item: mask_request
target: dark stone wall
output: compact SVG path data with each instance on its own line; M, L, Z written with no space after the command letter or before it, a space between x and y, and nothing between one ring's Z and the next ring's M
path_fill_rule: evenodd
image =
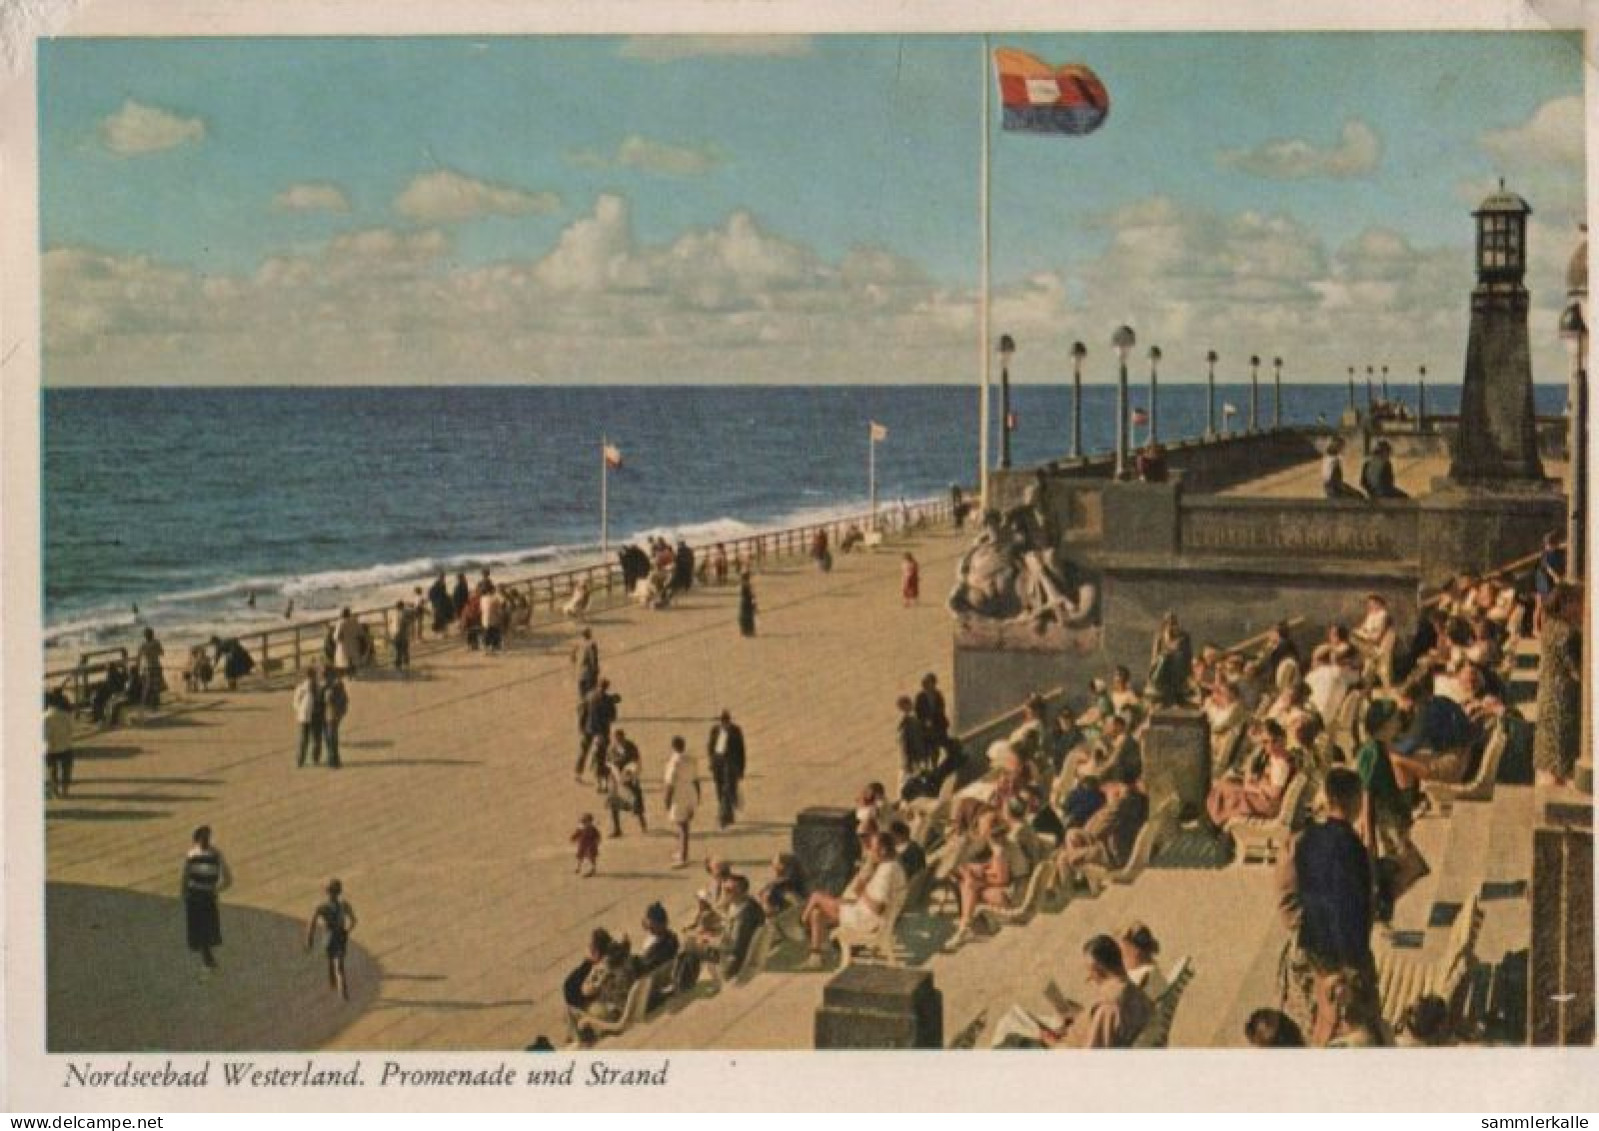
M1063 687L1076 695L1092 676L1108 674L1112 664L1102 646L1088 651L1026 651L968 646L956 643L954 654L952 725L956 732L964 733L1017 710L1030 694L1050 692ZM988 742L1009 732L1015 724L1011 722L976 744L978 754Z
M1213 496L1182 498L1179 546L1184 553L1264 555L1274 560L1303 558L1320 559L1332 558L1392 562L1414 562L1418 558L1416 504L1402 500L1374 503L1340 500L1283 499Z
M1417 532L1420 583L1433 587L1463 571L1475 572L1490 569L1539 550L1544 533L1565 528L1565 497L1552 483L1548 491L1528 490L1521 493L1464 488L1441 490L1417 502L1419 518Z
M1307 562L1288 570L1234 568L1118 570L1106 574L1104 597L1106 667L1123 662L1141 679L1148 668L1151 644L1164 613L1175 610L1197 648L1207 643L1227 647L1266 631L1281 618L1304 617L1307 625L1295 631L1295 641L1304 652L1332 621L1354 626L1364 617L1364 598L1369 591L1384 595L1403 634L1414 623L1418 599L1414 582L1403 572L1318 571Z

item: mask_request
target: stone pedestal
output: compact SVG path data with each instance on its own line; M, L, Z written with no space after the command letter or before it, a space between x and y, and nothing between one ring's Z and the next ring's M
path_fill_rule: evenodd
M1153 712L1143 742L1144 780L1151 812L1156 812L1167 798L1175 796L1179 800L1180 819L1196 818L1203 813L1211 779L1211 763L1209 747L1209 729L1203 714L1196 710L1181 708L1158 708Z
M1449 478L1458 483L1498 484L1513 480L1542 480L1543 472L1537 446L1528 327L1529 295L1518 282L1480 282L1472 295L1466 365L1462 385L1459 429L1455 436Z
M825 987L823 1003L815 1018L815 1049L937 1049L943 1046L943 1002L929 972L911 969L857 964L842 969Z
M810 890L820 890L838 895L853 875L860 858L860 848L853 809L814 807L799 812L792 836L792 851L799 861L801 872Z
M1532 931L1529 986L1529 1040L1532 1045L1593 1045L1595 1034L1593 895L1593 835L1591 829L1541 828L1535 831L1532 885Z
M1041 635L1024 626L988 626L981 632L962 627L957 629L954 658L953 730L962 735L1019 709L1032 693L1047 694L1062 687L1078 693L1092 676L1105 674L1110 665L1102 649L1102 630L1096 626L1067 630L1056 627Z

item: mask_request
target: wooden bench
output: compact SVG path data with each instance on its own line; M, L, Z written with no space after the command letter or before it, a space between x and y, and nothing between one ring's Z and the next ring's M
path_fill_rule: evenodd
M1509 728L1504 719L1497 719L1494 723L1474 776L1468 782L1452 783L1426 781L1422 783L1423 792L1432 804L1431 815L1442 817L1449 816L1456 801L1491 801L1500 764L1509 740Z
M1459 1025L1470 976L1477 963L1475 948L1484 917L1477 896L1473 895L1462 906L1451 930L1446 948L1434 963L1424 963L1411 955L1389 948L1377 962L1378 984L1384 1020L1391 1026L1397 1026L1413 1003L1429 994L1438 996L1448 1005L1451 1030Z
M1167 1048L1177 1009L1186 990L1194 975L1194 968L1190 957L1184 956L1174 964L1165 990L1155 1001L1152 1015L1132 1044L1132 1048Z
M1229 821L1225 830L1235 843L1237 863L1273 863L1291 835L1310 779L1305 771L1296 773L1285 788L1277 814L1273 817L1251 816L1240 816Z

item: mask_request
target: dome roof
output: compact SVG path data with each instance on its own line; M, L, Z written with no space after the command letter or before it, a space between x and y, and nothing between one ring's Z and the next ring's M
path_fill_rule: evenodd
M1569 295L1586 295L1588 287L1588 243L1586 235L1569 261L1566 273L1566 288Z
M1513 213L1530 214L1533 210L1521 196L1505 189L1503 178L1500 178L1498 190L1486 197L1473 214L1478 215L1485 213Z

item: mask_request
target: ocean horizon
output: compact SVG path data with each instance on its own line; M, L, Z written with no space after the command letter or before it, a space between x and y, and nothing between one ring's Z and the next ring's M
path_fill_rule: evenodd
M47 647L68 650L127 640L144 623L174 637L280 626L289 600L300 620L389 599L436 574L491 566L513 574L593 562L599 554L601 437L620 448L624 467L610 477L610 545L660 534L705 543L866 510L869 421L889 429L875 453L880 504L939 495L976 479L978 406L972 385L493 385L460 386L189 386L47 387L42 390L43 609ZM1012 385L1013 463L1023 467L1061 457L1070 450L1070 383ZM1160 438L1197 436L1205 424L1204 382L1161 379ZM1348 398L1344 383L1283 383L1283 424L1336 420ZM1090 453L1113 445L1115 386L1100 380L1084 386L1084 440ZM1217 402L1236 405L1235 430L1247 422L1249 385L1217 384ZM1427 386L1428 412L1452 413L1458 404L1458 385ZM1539 413L1563 411L1565 387L1542 384L1535 393ZM1260 424L1272 423L1272 385L1260 382ZM1415 406L1414 385L1392 381L1391 396ZM1135 380L1132 404L1144 407L1148 386Z

